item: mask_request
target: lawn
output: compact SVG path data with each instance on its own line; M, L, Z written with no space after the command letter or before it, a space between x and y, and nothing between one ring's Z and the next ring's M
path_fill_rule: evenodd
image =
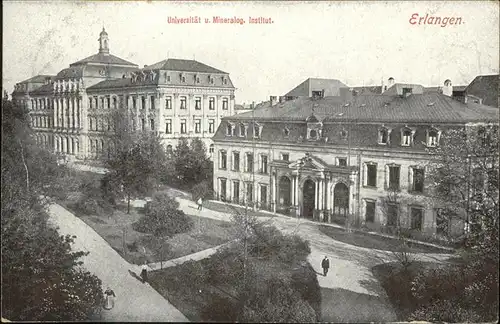
M343 229L324 225L318 225L318 229L324 234L338 241L356 246L373 249L395 252L399 250L401 245L400 241L396 239L373 235L368 233L358 232L347 232ZM416 243L408 242L409 252L418 253L450 253L450 251L431 246Z
M269 213L265 213L260 211L253 211L252 208L248 208L246 211L244 207L241 207L235 206L221 202L211 201L204 201L203 203L203 207L212 210L225 213L231 214L238 213L243 214L247 211L249 216L262 217L272 217L273 215Z
M129 262L135 264L142 264L145 260L150 263L169 260L204 250L227 242L234 239L233 225L228 222L188 215L193 221L194 226L189 232L177 234L164 240L163 252L156 252L151 241L152 235L137 232L132 228L132 224L140 219L143 212L143 208L133 207L128 215L126 211L125 203L113 212L105 215L84 215L75 210L70 207L71 211L74 213L97 232L102 237L123 257Z

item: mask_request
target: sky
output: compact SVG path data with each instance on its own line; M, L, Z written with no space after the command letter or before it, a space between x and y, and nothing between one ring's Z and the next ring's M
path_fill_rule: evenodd
M98 52L98 36L104 25L109 35L110 53L142 66L152 64L168 58L194 59L229 73L235 87L236 103L260 102L268 99L270 95L283 95L309 77L337 79L350 86L377 85L392 76L396 82L414 83L429 86L442 85L445 79L450 79L454 85L467 85L478 75L499 74L499 6L497 1L433 1L365 2L343 1L303 2L255 1L191 2L139 1L3 1L3 62L2 88L11 93L15 84L38 74L55 74L72 63ZM410 24L413 13L424 16L461 18L460 23L446 26L420 23ZM205 23L205 18L212 20L214 16L245 19L245 25ZM202 23L171 24L167 17L200 17ZM249 24L249 17L272 18L272 24Z

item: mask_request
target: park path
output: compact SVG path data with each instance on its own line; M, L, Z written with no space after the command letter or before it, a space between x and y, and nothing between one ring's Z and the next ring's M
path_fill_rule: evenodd
M188 320L185 316L148 284L144 284L132 276L128 271L134 268L116 252L103 238L84 222L64 208L56 204L51 204L49 208L50 222L58 228L61 235L76 235L75 244L71 247L76 251L89 251L89 255L82 257L85 269L98 276L102 280L104 289L109 286L116 294L115 307L110 310L102 310L102 321L125 322L187 322Z

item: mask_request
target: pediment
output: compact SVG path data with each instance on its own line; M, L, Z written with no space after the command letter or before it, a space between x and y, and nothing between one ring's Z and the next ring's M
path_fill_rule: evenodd
M314 156L309 153L306 153L305 156L291 163L290 163L288 167L292 169L302 168L306 168L320 170L324 170L328 168L328 166L324 161L319 158Z

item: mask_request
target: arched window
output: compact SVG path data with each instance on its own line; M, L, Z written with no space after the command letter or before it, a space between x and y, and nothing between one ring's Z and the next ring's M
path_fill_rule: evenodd
M214 144L210 144L209 149L209 153L212 154L214 153Z
M441 131L433 127L427 130L427 146L430 147L435 147L439 145L440 135L441 135Z
M311 129L309 133L309 138L312 139L316 139L317 137L317 131L313 129Z
M390 144L390 136L392 129L390 129L384 126L383 126L379 128L378 135L378 144L385 145Z

